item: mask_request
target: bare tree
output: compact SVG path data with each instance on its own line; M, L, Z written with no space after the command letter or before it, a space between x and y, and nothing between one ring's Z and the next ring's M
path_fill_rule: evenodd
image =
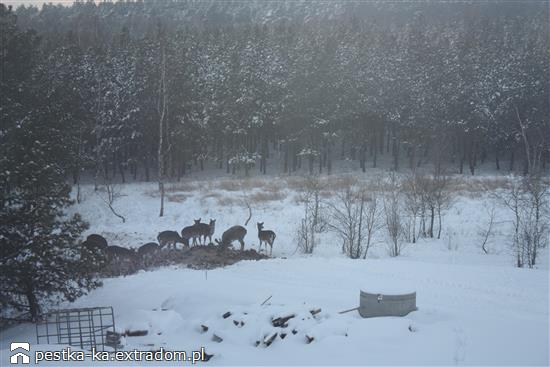
M317 244L316 233L322 232L325 226L324 221L321 214L323 206L321 199L321 191L323 190L324 186L317 175L307 177L305 184L305 189L300 197L300 201L304 204L304 216L301 221L298 230L298 244L304 253L312 253Z
M104 185L104 191L98 191L98 193L103 201L104 201L113 214L117 217L121 219L124 224L127 219L119 213L117 211L114 207L114 204L117 199L121 197L120 190L119 186L114 183L109 179L105 178Z
M523 267L524 263L524 255L523 246L521 246L520 237L520 231L522 212L521 208L522 196L520 182L512 177L505 192L501 194L495 194L509 210L511 210L514 216L513 219L513 230L514 230L512 242L512 247L515 253L517 267Z
M383 227L383 221L381 220L380 213L381 208L380 207L379 191L371 190L367 199L365 203L366 206L365 211L365 228L367 237L365 246L365 250L363 255L363 259L365 259L370 248L372 243L372 239L375 233Z
M402 239L403 225L401 215L403 207L402 198L401 183L395 172L391 172L388 177L385 183L385 192L383 198L385 221L387 231L390 242L388 248L390 256L394 257L400 255L402 248Z
M360 258L363 253L363 249L365 244L366 214L369 198L365 186L359 186L350 184L345 186L342 190L336 193L333 200L326 202L331 214L331 218L327 223L328 228L338 234L342 241L342 251L349 257L355 259Z
M411 231L408 231L409 235L412 234L412 243L416 243L416 223L418 215L421 213L424 204L423 201L423 193L422 188L423 178L415 171L412 175L406 178L403 183L404 202L406 211L407 211L410 217L410 227Z
M522 201L523 213L522 229L520 235L523 247L525 248L526 262L529 267L534 267L537 261L537 257L541 249L547 246L548 242L548 223L550 219L549 215L547 198L548 196L548 184L544 179L537 175L531 174L523 179L524 197Z
M531 174L520 179L517 177L512 177L505 192L497 195L507 208L511 210L513 214L513 228L514 232L512 244L516 259L516 267L522 267L527 266L531 268L535 266L541 249L548 245L548 224L550 217L548 206L548 182L541 177L535 174Z
M491 206L489 209L485 208L489 218L486 226L479 228L478 233L482 238L481 248L485 254L488 254L489 252L486 246L487 246L490 238L493 234L493 229L495 222L495 207Z
M437 237L439 240L441 236L442 226L442 213L451 207L453 199L452 192L449 188L449 177L443 173L439 172L434 174L433 181L433 201L437 215L438 219L438 233ZM432 238L433 236L433 229L432 231Z

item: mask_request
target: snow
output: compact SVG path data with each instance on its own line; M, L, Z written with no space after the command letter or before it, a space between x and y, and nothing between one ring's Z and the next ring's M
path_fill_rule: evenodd
M205 272L179 268L173 268L141 273L123 278L108 279L103 287L76 301L71 307L114 305L117 329L149 330L146 337L126 338L126 349L141 348L148 343L174 350L197 350L202 346L215 355L209 364L306 364L310 365L323 364L492 364L501 365L548 364L548 279L546 271L495 267L476 268L471 266L423 263L414 261L386 259L364 261L360 260L311 258L293 258L243 262L227 268ZM339 315L338 311L358 306L360 289L383 284L403 284L416 290L419 310L401 318L384 318L362 319L354 312ZM255 347L254 342L275 328L269 325L270 317L308 310L315 307L323 309L319 319L295 323L302 328L300 333L276 340L270 347ZM7 349L6 343L13 338L34 340L33 330L22 326L5 331L2 339L2 349ZM211 341L212 332L225 339L221 344ZM305 344L305 332L316 338L311 344ZM234 326L233 319L246 321L241 329ZM200 333L200 324L209 326L209 333ZM238 317L222 318L228 310ZM263 306L259 304L271 295L271 300ZM291 330L295 325L291 323L287 329ZM416 331L408 331L411 325Z
M366 260L352 260L342 257L338 238L329 233L320 234L321 244L312 255L302 255L296 251L294 235L302 210L290 185L282 188L279 199L253 202L245 248L257 248L256 221L277 232L272 259L257 261L244 261L228 267L205 271L174 267L143 271L130 276L106 279L104 285L66 307L114 306L117 330L148 330L147 336L125 338L125 349L159 349L194 351L202 347L215 356L206 364L217 365L414 365L486 364L497 365L549 365L549 304L548 251L542 255L538 269L515 269L508 241L509 216L503 208L499 208L495 235L489 244L490 254L484 255L481 250L478 229L486 221L484 208L491 204L489 195L478 193L462 193L445 216L441 240L423 240L406 246L402 256L393 259L387 255L383 233L378 234L374 247ZM110 244L133 247L155 240L160 230L179 230L200 216L204 222L217 218L215 238L230 226L244 223L249 211L239 198L245 194L249 199L259 192L267 192L265 179L259 186L249 185L237 190L225 182L209 180L168 185L164 217L158 218L159 201L156 184L132 184L121 186L121 196L113 205L127 220L123 223L113 215L90 186L82 186L84 201L74 207L92 225L87 233L104 234ZM362 319L357 312L337 313L358 306L360 290L375 293L404 293L416 290L418 310L404 317ZM34 324L22 324L3 331L0 337L1 365L8 365L10 341L36 341ZM284 340L278 336L270 346L255 345L271 332L288 333ZM271 318L293 314L285 329L272 327ZM34 350L61 348L53 345L39 345ZM317 308L323 310L313 317L309 311ZM224 340L219 343L212 340L213 333ZM315 338L310 344L306 343L306 334ZM228 310L233 314L226 319L222 317ZM201 325L209 326L208 332L202 332Z

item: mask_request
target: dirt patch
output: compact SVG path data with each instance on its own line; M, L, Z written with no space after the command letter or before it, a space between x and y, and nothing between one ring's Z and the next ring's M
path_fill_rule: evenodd
M168 195L167 196L167 200L171 202L176 202L180 203L185 201L185 200L191 196L192 195L184 194L170 194Z
M286 196L285 192L281 191L258 191L253 193L248 197L251 203L257 203L273 201L278 201L282 200L286 198Z
M211 244L206 246L196 246L188 248L176 249L169 249L160 250L141 259L136 253L134 258L115 259L108 261L101 274L103 276L116 276L133 274L140 270L152 269L164 266L179 265L183 265L193 269L211 269L231 265L243 260L258 260L269 258L253 249L241 251L230 248L223 250L218 246Z
M220 246L209 245L205 246L197 246L181 249L160 251L155 261L147 267L154 267L158 266L180 264L195 269L211 269L234 264L242 260L256 260L267 259L267 256L260 254L253 249L243 251L231 249L221 250Z

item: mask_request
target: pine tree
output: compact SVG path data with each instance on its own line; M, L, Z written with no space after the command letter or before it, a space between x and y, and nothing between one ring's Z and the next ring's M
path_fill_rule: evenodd
M22 32L12 25L3 33L6 49L2 49L2 66L17 66L9 76L2 74L2 88L4 95L3 111L11 112L3 116L0 137L0 145L3 151L0 161L0 180L2 188L0 195L0 283L0 304L2 308L2 317L6 317L15 312L27 311L30 318L35 320L39 317L42 307L49 302L57 300L74 300L88 290L99 284L87 267L83 266L80 256L80 247L77 243L78 238L87 225L78 214L68 218L63 211L70 203L70 186L66 184L63 156L63 128L54 123L58 106L41 93L44 87L34 77L34 68L40 68L38 62L38 43L32 32ZM1 6L0 11L0 21L4 24L14 21L11 13ZM25 60L20 63L15 62L23 56Z

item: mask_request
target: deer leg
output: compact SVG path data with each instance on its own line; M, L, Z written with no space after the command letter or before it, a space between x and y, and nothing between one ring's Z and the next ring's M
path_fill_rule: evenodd
M244 240L240 239L242 240L239 240L239 241L241 245L241 251L245 250L244 249Z

